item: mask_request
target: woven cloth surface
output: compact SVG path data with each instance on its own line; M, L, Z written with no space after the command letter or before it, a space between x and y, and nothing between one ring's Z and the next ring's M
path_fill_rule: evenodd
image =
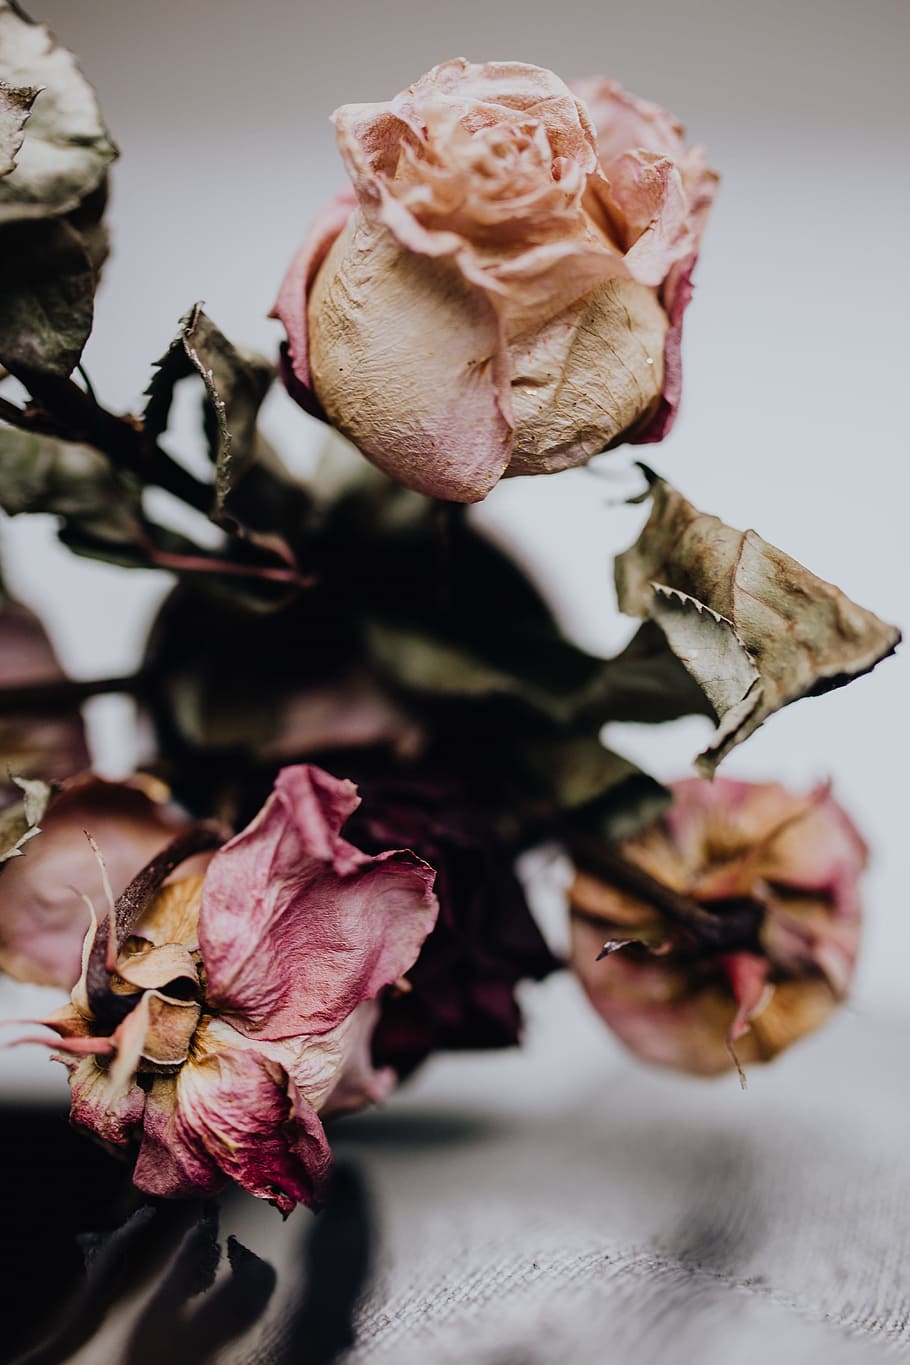
M509 1055L443 1059L378 1113L346 1121L334 1132L337 1150L360 1165L373 1189L379 1227L376 1266L347 1365L519 1364L636 1365L750 1365L754 1362L872 1362L910 1355L910 1096L905 1023L844 1014L834 1025L765 1069L753 1068L744 1092L734 1077L702 1082L645 1068L622 1055L584 1009L571 982L557 979L534 994L530 1048ZM281 1227L269 1211L245 1201L234 1206L237 1229L248 1244L280 1265L296 1217ZM247 1365L266 1359L274 1327L230 1357Z

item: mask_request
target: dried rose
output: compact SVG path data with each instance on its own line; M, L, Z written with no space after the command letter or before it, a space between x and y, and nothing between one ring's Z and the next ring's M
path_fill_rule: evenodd
M168 843L186 822L172 808L157 798L159 784L150 782L109 782L88 774L65 782L37 815L37 837L27 839L19 856L0 863L0 970L17 979L69 990L79 975L83 943L90 924L90 914L83 896L100 905L104 892L100 869L83 832L88 829L104 852L108 877L115 896L124 890L138 869Z
M664 818L640 835L604 852L596 875L589 849L588 871L579 871L571 888L573 963L596 1009L628 1048L645 1060L699 1074L714 1074L744 1063L768 1060L827 1019L848 990L860 939L859 876L867 861L866 845L826 785L800 797L775 784L693 779L674 784L674 801Z
M288 1213L297 1202L314 1203L331 1158L320 1117L382 1099L395 1081L394 1071L374 1071L366 1051L379 993L408 971L436 917L432 869L408 851L364 855L339 833L358 803L355 787L311 766L284 768L266 804L248 827L213 854L204 874L181 878L154 892L131 925L121 917L180 855L171 849L138 876L116 906L118 931L100 993L97 986L106 931L93 924L86 939L82 972L68 1006L44 1022L61 1036L55 1046L71 1069L72 1121L119 1149L138 1149L133 1179L138 1187L162 1198L214 1193L230 1179Z
M496 829L495 812L470 801L455 782L437 777L369 783L364 803L351 822L358 842L371 849L403 843L435 867L439 917L407 979L408 990L389 994L382 1001L371 1044L375 1064L393 1067L400 1077L409 1075L431 1052L509 1047L521 1041L522 1018L515 991L520 980L540 980L560 965L548 949L533 918L515 868L516 851Z
M318 219L287 273L274 310L288 331L287 386L303 407L327 418L388 474L423 493L464 503L483 499L503 474L544 473L577 466L620 439L657 440L667 431L680 396L679 328L716 177L670 115L601 79L581 83L576 94L546 69L512 62L474 65L458 58L439 65L388 104L342 106L334 115L340 150L353 184Z

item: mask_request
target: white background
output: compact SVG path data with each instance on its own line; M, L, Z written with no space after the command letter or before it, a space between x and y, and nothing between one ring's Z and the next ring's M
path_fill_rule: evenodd
M657 0L620 6L592 0L468 0L440 5L409 0L336 0L331 4L222 0L33 0L31 5L81 57L123 155L114 172L110 215L115 250L105 272L86 364L108 405L133 408L181 313L197 298L234 341L272 353L281 333L266 317L285 266L313 215L344 179L327 116L340 102L388 98L436 62L451 56L522 59L549 66L565 77L602 72L679 114L723 176L697 275L697 293L686 320L684 401L681 419L668 442L641 452L699 505L741 528L749 525L887 619L907 626L907 439L908 197L906 72L910 11L903 0L763 0ZM828 774L874 848L868 884L868 933L856 998L860 1010L910 1008L906 729L907 655L843 691L796 705L774 719L725 764L727 775L782 779L801 788ZM575 470L557 478L515 481L497 489L478 515L522 549L580 642L603 652L619 645L631 629L615 611L608 558L632 540L642 513L613 505L629 484ZM164 575L116 571L68 556L53 543L52 526L16 523L3 527L14 589L43 610L65 664L78 677L119 671L135 665L150 613L168 585ZM611 741L664 778L681 774L705 737L705 725L694 721L662 728L624 727ZM323 440L323 430L276 393L266 419L288 462L303 461ZM130 767L122 700L106 699L91 705L100 761L108 773ZM601 467L626 469L630 455L617 451Z

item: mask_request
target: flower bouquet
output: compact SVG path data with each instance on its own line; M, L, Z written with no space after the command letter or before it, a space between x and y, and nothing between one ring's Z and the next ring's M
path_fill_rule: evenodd
M115 414L101 404L81 361L108 246L103 216L115 146L76 59L11 0L0 0L0 506L9 517L50 513L71 553L173 576L134 674L76 682L65 677L39 617L3 592L0 665L0 967L12 979L58 988L61 1004L18 1040L44 1043L68 1071L71 1124L126 1165L140 1210L168 1199L194 1208L232 1183L283 1212L347 1197L332 1175L331 1119L378 1103L436 1052L511 1047L522 1037L517 985L572 970L605 1023L640 1059L699 1075L747 1072L821 1025L848 993L860 936L863 839L826 784L801 792L714 777L725 757L784 705L851 683L895 650L900 634L779 549L698 509L649 465L639 465L647 517L638 539L614 560L619 607L640 624L623 651L605 660L572 643L521 558L486 536L468 509L504 478L558 474L623 445L659 443L675 421L681 393L682 323L717 177L671 115L599 77L567 84L548 70L515 62L445 61L387 103L344 105L333 117L349 184L314 223L278 290L275 358L243 350L194 302L149 374L142 412ZM666 787L601 741L608 722L660 724L693 714L716 726L690 777ZM94 773L80 706L110 692L131 696L148 752L140 771L115 781ZM258 428L258 412L275 379L331 436L309 478L296 477ZM555 845L569 858L569 959L546 940L529 907L521 855ZM205 472L174 454L168 431L180 389L196 391ZM155 514L155 489L184 505L172 521Z

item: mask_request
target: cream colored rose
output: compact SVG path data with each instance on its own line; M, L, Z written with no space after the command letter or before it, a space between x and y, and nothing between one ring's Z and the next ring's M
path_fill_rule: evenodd
M548 70L517 63L470 64L459 59L441 64L388 104L343 106L334 116L341 153L354 188L323 213L284 279L275 311L288 333L286 377L290 391L304 406L324 416L392 477L429 495L462 502L481 500L503 475L551 472L583 463L619 439L660 439L678 402L678 328L714 180L697 150L686 151L678 125L658 108L634 100L609 82L588 82L582 98Z

